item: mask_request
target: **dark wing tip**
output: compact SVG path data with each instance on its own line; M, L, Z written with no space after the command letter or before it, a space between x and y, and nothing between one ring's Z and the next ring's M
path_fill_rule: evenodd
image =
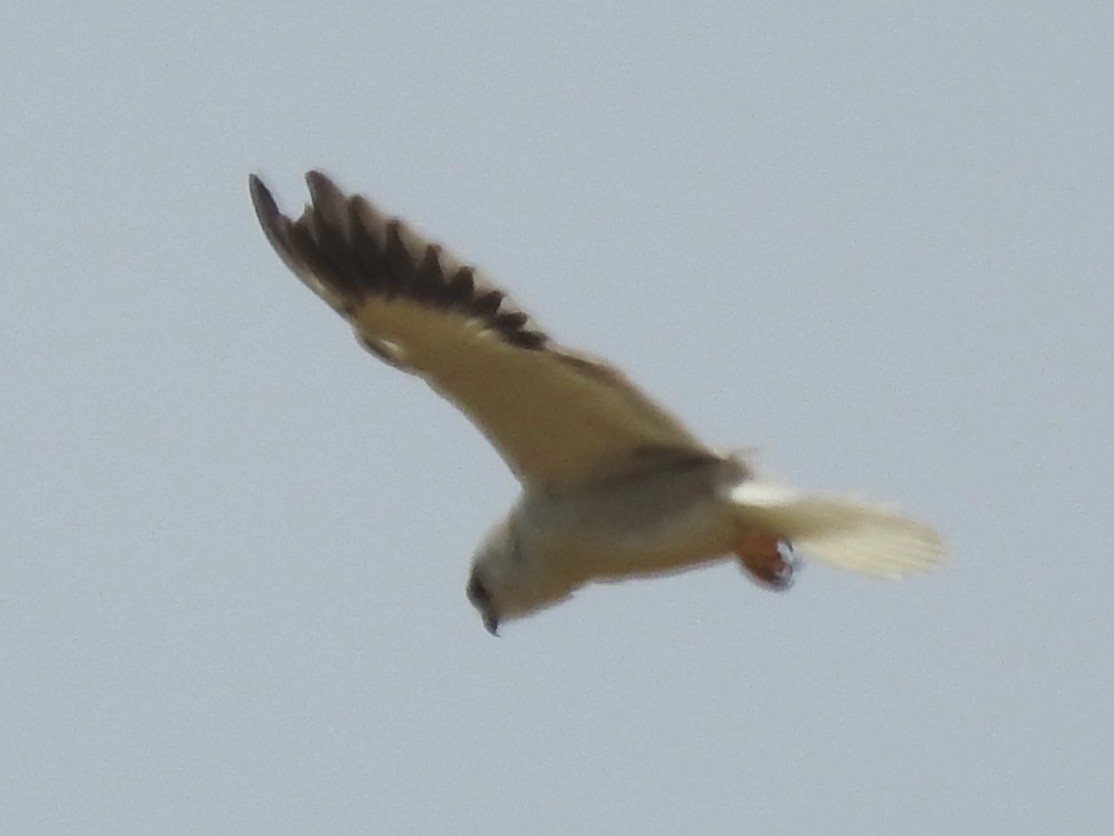
M270 190L265 186L260 177L253 173L249 177L249 188L253 204L258 220L265 230L270 230L275 224L275 219L282 217L278 209L277 204Z
M255 212L271 244L291 269L302 277L311 272L315 284L335 295L343 310L352 311L368 296L409 298L416 302L478 319L509 345L531 350L543 348L547 341L545 334L497 288L482 280L472 267L460 263L437 244L428 241L402 220L385 215L373 203L358 195L348 196L323 172L312 169L304 175L312 202L296 222L281 213L271 192L254 173L248 179Z
M345 203L347 199L346 195L337 187L333 180L319 170L311 170L305 173L305 179L314 205L316 206L322 203Z
M249 188L257 218L269 242L286 265L305 282L306 264L305 254L299 252L292 239L294 223L280 211L272 193L257 175L251 174L249 178Z

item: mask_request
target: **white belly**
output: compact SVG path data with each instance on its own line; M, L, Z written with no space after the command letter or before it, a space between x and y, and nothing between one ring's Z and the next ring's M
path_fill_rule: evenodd
M683 570L729 553L738 534L738 524L729 493L741 477L735 463L728 460L615 481L557 499L525 497L519 509L538 547L549 560L572 569L585 580L615 580L631 576Z

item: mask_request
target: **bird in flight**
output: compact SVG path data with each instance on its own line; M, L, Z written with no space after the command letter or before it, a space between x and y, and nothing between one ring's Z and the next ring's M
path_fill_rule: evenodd
M733 557L758 585L781 590L792 581L797 551L867 575L894 578L933 567L945 557L943 543L934 529L887 508L852 496L804 492L759 475L742 456L708 447L607 361L559 344L501 290L474 268L362 196L345 194L326 175L312 170L306 176L311 200L297 221L281 213L269 189L253 174L249 183L256 214L271 245L300 280L351 324L359 343L386 363L420 377L467 416L498 451L523 486L517 502L482 540L473 558L466 594L493 635L502 623L561 602L584 584L673 573Z

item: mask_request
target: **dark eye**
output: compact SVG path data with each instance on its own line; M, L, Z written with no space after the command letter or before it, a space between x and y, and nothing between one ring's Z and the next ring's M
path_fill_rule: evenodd
M466 592L469 599L476 605L486 605L490 604L490 596L485 586L477 575L473 574L468 583Z

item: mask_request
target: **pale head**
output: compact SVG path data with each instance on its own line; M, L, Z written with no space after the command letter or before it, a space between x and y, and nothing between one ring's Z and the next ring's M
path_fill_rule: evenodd
M481 615L486 629L493 635L497 635L498 625L504 621L524 616L563 600L572 592L568 586L558 582L547 569L549 562L524 533L522 526L515 524L514 513L497 524L490 530L474 554L470 576L466 589L468 598Z

